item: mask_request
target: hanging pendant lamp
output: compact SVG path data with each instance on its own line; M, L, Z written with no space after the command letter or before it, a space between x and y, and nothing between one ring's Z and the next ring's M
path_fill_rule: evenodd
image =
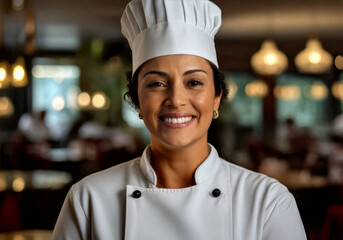
M295 64L299 71L305 73L319 74L328 71L332 65L333 61L333 57L328 52L323 49L321 44L319 40L314 38L312 38L308 40L306 44L306 48L298 54L295 58Z
M10 76L9 72L10 66L6 61L2 61L1 63L0 61L0 89L2 89L7 88L10 84Z
M19 57L16 61L13 66L12 79L12 85L15 87L22 87L26 86L28 81L27 79L27 75L25 67L25 61L23 57Z
M288 65L288 61L286 55L279 50L278 50L276 45L273 41L269 40L267 40L262 43L261 49L252 56L251 61L251 65L254 71L259 74L264 75L278 75L285 71Z

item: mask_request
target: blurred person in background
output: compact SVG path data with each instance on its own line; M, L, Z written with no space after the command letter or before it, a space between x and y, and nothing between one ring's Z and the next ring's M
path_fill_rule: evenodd
M19 120L18 127L19 130L28 141L33 142L44 142L48 141L50 137L48 128L45 123L45 118L46 112L44 111L38 111L40 112L32 113L26 113L21 116Z
M207 142L208 130L213 119L219 118L218 110L221 100L226 98L227 93L222 74L219 73L214 41L214 37L221 24L221 10L209 0L133 0L126 8L121 20L123 33L128 40L133 53L133 71L129 78L127 97L134 104L150 133L151 139L150 144L139 158L94 174L85 178L74 185L68 193L55 227L52 239L124 239L128 240L139 239L153 240L158 239L170 240L180 239L215 240L234 239L241 240L274 239L301 240L306 238L302 222L294 198L286 188L275 180L265 176L234 165L219 157L215 148Z
M28 113L24 113L20 118L18 124L18 129L13 136L11 142L13 150L12 151L11 162L7 164L9 168L28 169L38 167L41 161L48 159L49 152L50 146L50 135L49 130L45 122L46 111L38 111L40 112Z

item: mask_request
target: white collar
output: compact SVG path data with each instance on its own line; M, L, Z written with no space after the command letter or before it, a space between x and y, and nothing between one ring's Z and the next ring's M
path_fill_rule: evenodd
M219 162L220 162L218 154L216 149L210 144L208 144L210 147L210 153L208 156L204 161L197 169L195 173L195 182L196 184L200 184L204 182L208 179L212 177L217 171L219 167ZM141 170L148 181L149 181L150 185L155 187L157 183L157 177L155 172L150 163L150 145L145 148L145 149L141 157L140 162L140 166Z

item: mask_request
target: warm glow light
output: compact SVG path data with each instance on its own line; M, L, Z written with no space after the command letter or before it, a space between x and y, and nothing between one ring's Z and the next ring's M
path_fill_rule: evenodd
M25 72L23 67L21 66L15 66L13 71L13 75L14 81L22 81L25 75Z
M9 65L7 62L3 61L1 62L0 63L0 89L7 88L10 84L10 77L8 73Z
M320 62L322 58L321 55L317 52L313 52L309 54L309 59L308 59L310 63L315 64L321 63Z
M4 172L1 172L0 175L0 190L1 192L5 191L7 187L6 182L6 176Z
M12 185L13 190L16 192L20 192L24 190L25 188L25 184L26 186L25 180L24 178L19 176L20 177L16 177L13 182Z
M23 87L27 85L27 76L25 68L25 62L23 57L19 57L13 66L12 81L12 85L15 87Z
M267 95L269 91L267 84L261 80L255 80L246 85L245 90L245 94L246 92L247 96L252 97L262 98L266 96L268 96Z
M277 49L276 44L272 41L267 41L263 42L263 43L260 50L253 55L251 59L251 65L254 71L262 75L276 75L280 74L284 71L285 71L288 65L288 61L286 55Z
M85 92L81 92L83 93L80 93L77 100L78 100L78 103L80 107L86 107L90 105L91 99L89 94Z
M228 80L229 93L227 97L229 101L232 101L235 97L237 93L238 89L237 85L234 81L230 80Z
M327 88L324 84L320 82L317 82L313 84L311 90L311 94L314 99L322 99L327 97L328 96L328 92Z
M0 116L9 116L13 114L14 110L13 104L12 103L9 98L5 97L0 97Z
M269 53L265 55L263 59L264 63L267 65L273 65L277 63L277 57L273 54Z
M13 237L13 240L25 240L25 237L23 235L19 234L15 234Z
M335 65L337 69L343 70L343 56L339 55L335 58Z
M328 94L328 88L322 83L323 82L317 81L312 85L308 87L305 87L304 92L306 97L310 99L317 100L319 100L327 98Z
M52 104L52 106L54 110L59 111L61 111L65 106L65 101L63 97L61 96L57 96L53 99Z
M297 99L301 96L301 92L298 86L277 86L274 89L274 94L276 98L286 100L293 100Z
M7 74L6 70L2 67L0 67L0 82L3 82L5 79Z
M104 93L100 92L98 92L94 94L92 98L92 103L94 107L99 109L104 108L105 108L105 107L107 103L107 99Z
M295 63L297 67L300 72L318 74L323 73L329 70L332 64L333 59L331 55L326 51L323 49L321 43L316 39L309 39L307 43L306 44L306 48L298 54L295 58Z
M343 81L337 81L339 82L335 82L332 86L332 93L334 97L342 101L343 101Z
M285 71L288 65L288 61L286 55L277 49L276 44L272 41L267 40L263 42L260 50L251 57L251 66L256 73L263 75L276 75L280 74L284 71Z

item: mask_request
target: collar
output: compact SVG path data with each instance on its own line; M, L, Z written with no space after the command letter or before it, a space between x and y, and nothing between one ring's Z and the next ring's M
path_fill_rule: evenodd
M215 174L219 168L220 159L217 150L210 144L208 144L210 148L210 153L208 156L204 161L197 169L195 173L195 182L196 184L200 184L204 182ZM156 187L157 181L157 177L155 172L150 163L150 145L145 148L145 149L141 157L140 162L140 167L142 172L145 177L149 182L151 187Z

